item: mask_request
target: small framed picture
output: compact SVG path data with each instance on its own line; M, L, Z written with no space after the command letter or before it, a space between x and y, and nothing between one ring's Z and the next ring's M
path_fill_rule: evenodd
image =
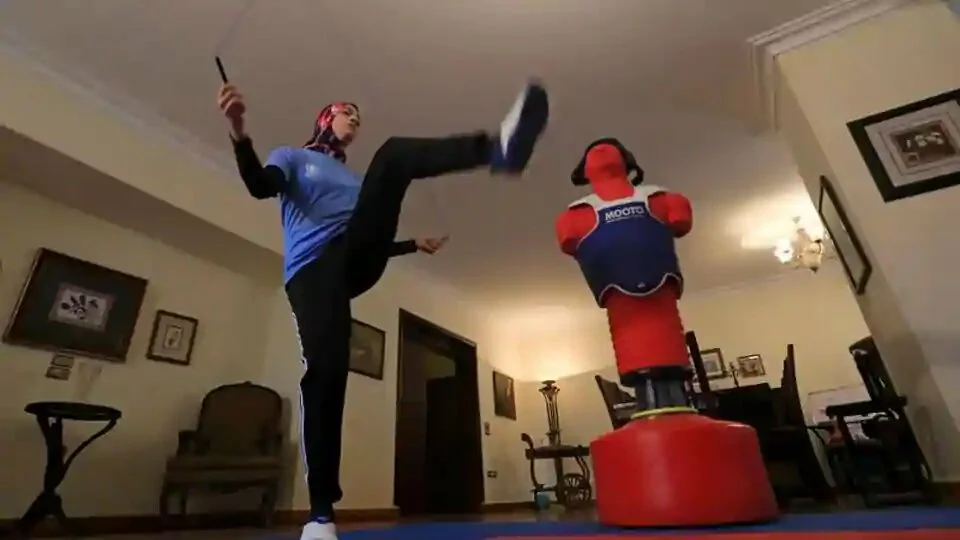
M709 380L721 379L728 376L721 350L717 348L701 350L700 355L703 362L704 368L706 375Z
M765 374L765 369L761 355L755 354L751 355L741 356L737 358L736 363L737 374L742 378L748 378L764 376Z
M377 380L383 380L384 374L385 352L385 331L363 322L353 319L350 341L350 350L349 371Z
M494 397L494 410L495 416L516 420L517 416L514 386L514 379L504 374L493 370L492 378Z
M850 122L847 126L884 201L889 202L951 187L960 184L960 88Z
M69 379L75 363L74 357L61 354L54 354L46 372L46 378L64 381Z
M158 309L155 316L152 332L147 353L147 358L159 361L189 366L199 324L198 320L192 317Z

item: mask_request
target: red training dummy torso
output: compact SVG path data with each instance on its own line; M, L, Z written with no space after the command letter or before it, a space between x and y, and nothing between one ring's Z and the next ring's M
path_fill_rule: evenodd
M611 145L597 145L587 154L586 167L586 174L593 192L603 200L613 200L629 196L635 189L628 178L623 161L618 149ZM670 227L677 238L681 238L692 230L692 209L689 200L682 195L670 192L660 192L650 197L649 204L651 213ZM556 222L556 236L563 252L572 255L581 239L596 225L596 216L590 207L582 206L568 209L561 214Z
M623 375L653 367L687 365L688 359L677 303L682 286L679 280L668 280L658 289L642 296L627 294L616 289L607 292L603 305L607 312L619 372ZM613 201L633 196L637 188L631 183L622 151L612 144L599 144L590 148L585 157L584 172L593 193L603 201ZM690 201L681 194L665 191L656 191L646 199L649 213L668 227L676 239L688 234L692 227L692 211ZM598 224L597 210L589 205L575 205L562 212L556 222L556 235L561 251L574 257L582 241Z

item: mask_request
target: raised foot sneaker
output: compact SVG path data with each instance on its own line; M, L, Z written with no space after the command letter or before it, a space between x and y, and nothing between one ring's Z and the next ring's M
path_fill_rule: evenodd
M524 89L502 123L499 138L494 144L490 167L492 172L498 174L517 175L524 171L530 161L535 145L547 126L549 114L549 103L546 89L539 83L531 82Z
M318 522L309 522L302 528L301 540L337 540L337 536L335 524L330 522L326 522L322 523Z

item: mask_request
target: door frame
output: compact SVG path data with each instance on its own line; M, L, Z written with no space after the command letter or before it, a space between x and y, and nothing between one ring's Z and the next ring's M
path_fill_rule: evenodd
M438 334L449 340L453 340L471 351L470 357L467 361L468 365L462 365L464 358L453 358L457 365L457 373L463 372L469 380L474 391L465 396L465 406L476 412L467 419L469 431L474 434L466 439L470 446L465 453L466 467L470 476L476 476L465 488L471 489L471 502L477 506L467 511L472 512L480 512L485 501L485 478L482 442L481 412L479 396L479 363L476 342L447 329L405 309L400 308L397 341L397 366L395 408L394 466L395 470L393 486L393 505L398 506L398 488L396 470L400 466L399 453L397 449L397 433L399 432L403 365L403 349L406 333L414 328Z

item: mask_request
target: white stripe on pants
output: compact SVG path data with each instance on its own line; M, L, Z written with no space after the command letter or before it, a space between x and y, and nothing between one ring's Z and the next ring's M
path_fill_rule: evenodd
M297 384L298 390L298 398L300 418L299 419L300 445L301 457L304 465L305 479L308 483L309 471L309 467L308 463L305 443L304 408L304 399L302 389L299 380ZM294 325L296 338L298 346L301 355L300 360L305 372L307 368L307 359L305 358L302 340L296 315L291 309L291 314Z

